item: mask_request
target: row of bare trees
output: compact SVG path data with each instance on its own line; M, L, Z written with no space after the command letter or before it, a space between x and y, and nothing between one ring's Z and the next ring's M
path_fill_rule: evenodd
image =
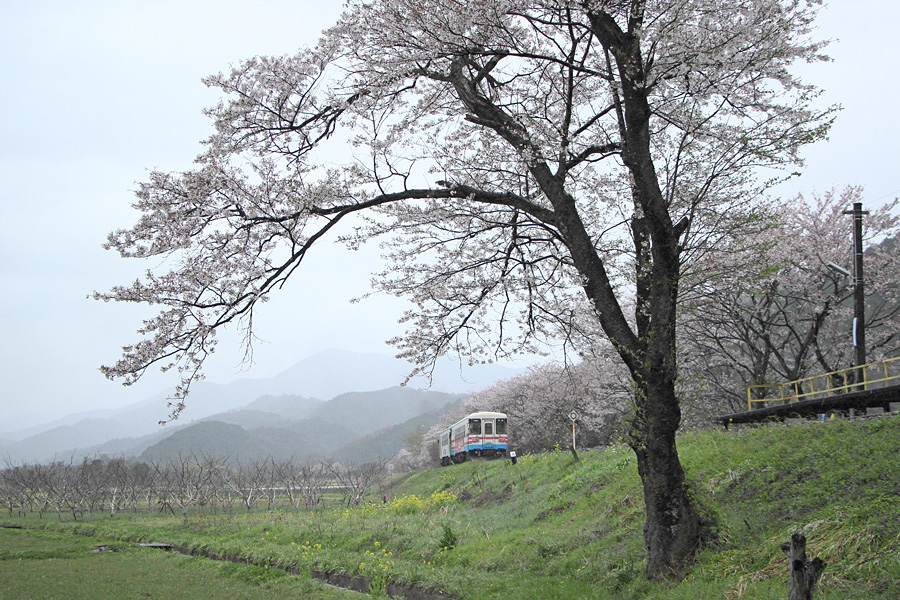
M159 461L133 462L122 458L57 461L47 464L7 464L0 472L0 505L12 516L56 514L61 520L65 514L77 519L88 513L106 512L111 518L123 511L164 512L186 516L190 513L230 512L234 510L314 509L325 506L326 500L351 505L358 505L370 489L386 475L387 460L382 459L357 465L349 462L339 463L332 460L305 463L291 459L277 460L271 458L247 461L193 454Z

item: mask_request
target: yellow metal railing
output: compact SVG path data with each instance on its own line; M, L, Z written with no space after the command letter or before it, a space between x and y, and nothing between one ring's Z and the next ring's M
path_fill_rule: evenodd
M875 389L900 383L900 356L888 359L785 383L749 385L747 389L748 410L753 410L754 403L769 402L778 402L782 404L857 391ZM776 394L770 394L773 389Z

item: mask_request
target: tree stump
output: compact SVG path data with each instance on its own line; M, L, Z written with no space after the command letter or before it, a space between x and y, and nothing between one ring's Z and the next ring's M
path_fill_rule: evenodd
M816 583L826 565L819 557L809 561L806 555L806 537L800 533L794 533L790 541L782 545L782 550L787 554L789 561L790 575L788 600L811 600Z

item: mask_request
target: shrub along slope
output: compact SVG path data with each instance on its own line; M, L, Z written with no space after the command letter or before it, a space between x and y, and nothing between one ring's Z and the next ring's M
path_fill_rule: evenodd
M328 571L367 577L377 595L388 583L397 582L466 599L653 598L658 600L731 598L780 599L787 596L787 561L779 546L798 530L807 534L809 557L818 556L827 562L817 599L896 599L900 572L900 474L900 417L851 422L831 422L688 434L680 438L679 451L695 492L714 522L708 546L698 555L693 569L682 582L652 585L643 578L643 498L632 452L623 446L582 453L578 463L566 452L521 457L515 466L508 461L480 461L417 473L388 481L366 505L313 512L199 515L185 519L142 514L76 523L45 520L41 526L132 540L165 541L198 551L241 556L252 561L299 568L301 572ZM37 526L37 518L14 521Z

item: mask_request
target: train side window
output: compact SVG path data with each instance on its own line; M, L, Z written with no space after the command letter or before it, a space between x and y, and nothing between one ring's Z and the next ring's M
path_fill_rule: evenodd
M507 420L498 418L496 421L496 433L499 435L505 435L507 432Z
M481 435L481 419L469 419L469 434Z

